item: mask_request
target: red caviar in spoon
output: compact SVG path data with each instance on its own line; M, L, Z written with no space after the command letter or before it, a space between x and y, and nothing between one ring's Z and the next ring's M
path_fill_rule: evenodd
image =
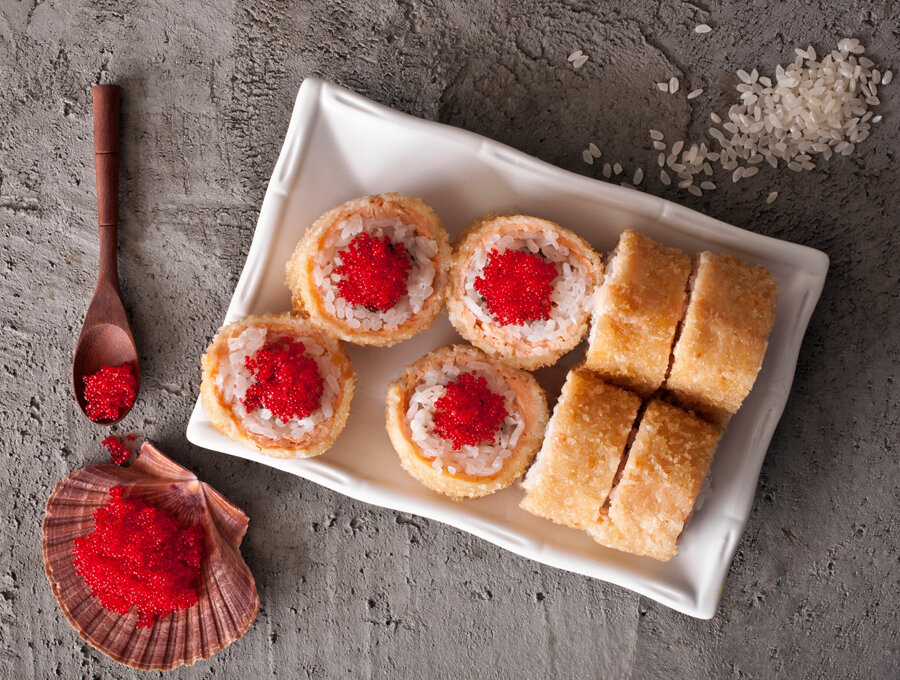
M305 354L305 345L286 335L275 342L268 342L253 355L245 356L245 366L256 381L247 390L242 402L249 412L257 408L266 408L284 423L294 418L304 418L319 408L324 385L315 360Z
M499 325L522 325L531 321L549 319L552 307L550 297L554 289L553 282L558 275L555 265L536 254L514 250L499 251L495 248L490 252L481 276L476 278L474 288L484 299L487 308Z
M151 627L158 617L194 606L198 601L198 584L204 549L205 530L200 525L182 530L168 514L138 498L123 499L123 487L113 487L109 492L109 502L94 512L95 529L85 536L74 539L75 568L105 608L123 616L134 606L139 612L138 627Z
M438 436L451 441L454 450L458 450L464 445L476 445L482 442L494 443L496 434L508 414L502 396L494 393L488 387L484 377L476 377L474 373L464 373L455 381L447 384L444 395L436 400L433 420L435 432Z
M86 403L86 413L91 420L97 422L108 420L118 420L120 411L129 409L134 403L137 393L137 380L134 372L134 368L129 362L120 366L104 366L98 371L84 378L85 385L84 396Z
M352 304L365 307L371 311L389 311L407 292L407 278L412 265L409 255L403 243L393 244L387 236L379 239L364 232L356 236L347 247L338 253L341 263L334 271L341 277L338 283L338 290L342 297Z

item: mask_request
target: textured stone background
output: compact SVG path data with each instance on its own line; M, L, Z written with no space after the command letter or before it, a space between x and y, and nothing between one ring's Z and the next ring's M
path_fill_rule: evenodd
M108 660L81 641L63 619L42 572L39 523L52 484L77 467L100 461L102 432L77 413L68 381L72 346L93 286L97 256L89 85L99 80L124 86L121 263L123 289L142 351L143 390L122 430L141 432L245 509L252 521L243 552L257 579L263 606L247 637L210 661L171 673L171 677L487 677L510 678L897 677L900 533L897 519L900 337L900 238L897 231L900 82L882 90L884 121L855 154L804 174L767 172L698 199L645 180L645 188L742 227L820 248L833 258L829 279L805 340L790 401L771 445L749 523L713 621L695 621L622 589L529 562L446 526L363 505L269 468L191 447L182 434L199 386L198 356L222 318L241 268L297 89L305 76L322 76L397 109L482 133L571 170L597 175L579 156L590 139L629 168L653 163L645 129L661 124L672 133L701 133L711 111L731 104L733 71L792 60L794 47L813 43L821 53L845 35L860 37L876 61L900 71L900 3L843 0L719 2L540 3L451 0L311 3L170 1L0 0L0 386L0 546L0 675L20 678L143 677ZM674 74L682 80L679 96L659 96L652 84ZM578 47L592 58L579 72L567 65L565 56ZM689 106L683 93L704 86L706 94ZM691 32L702 21L715 27L707 37ZM782 192L774 206L762 201L771 188Z

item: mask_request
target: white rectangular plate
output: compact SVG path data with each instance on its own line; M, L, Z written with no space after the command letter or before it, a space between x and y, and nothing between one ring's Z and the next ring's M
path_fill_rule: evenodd
M186 433L193 444L276 467L365 502L445 522L532 560L620 585L694 617L709 618L715 614L724 579L748 517L765 453L787 399L804 333L824 282L829 260L819 251L745 231L659 198L564 171L476 134L401 114L331 84L307 78L300 89L285 141L266 193L247 260L226 316L226 324L252 313L279 312L290 308L290 294L283 281L283 267L305 228L326 210L361 195L395 191L418 197L435 209L453 239L465 225L486 213L516 211L554 220L587 238L600 253L613 249L623 228L632 227L664 243L693 253L707 248L767 266L780 280L776 320L762 371L752 393L720 442L707 489L679 543L679 555L666 564L600 547L584 533L559 526L518 509L522 491L517 485L484 499L456 503L424 488L403 471L383 427L385 387L410 363L429 350L460 339L443 314L430 329L390 349L348 347L359 377L348 425L332 449L318 459L278 460L258 454L217 433L197 402ZM561 365L538 374L552 396L556 394L568 366L581 359L581 347L564 359Z

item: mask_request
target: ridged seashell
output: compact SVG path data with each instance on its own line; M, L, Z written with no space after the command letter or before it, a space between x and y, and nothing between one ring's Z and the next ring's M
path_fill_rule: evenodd
M175 463L146 441L135 461L129 468L105 464L86 467L74 472L57 484L49 499L43 525L43 552L45 569L54 594L68 620L83 639L117 662L143 670L167 670L208 658L244 635L258 613L259 600L254 579L240 555L239 546L248 526L248 516L188 470ZM115 486L126 487L126 497L138 497L162 509L183 526L204 525L206 541L199 586L199 602L191 608L175 612L159 619L150 628L137 628L138 613L134 608L125 617L103 608L74 566L74 538L90 533L94 527L93 513L109 500L108 491Z

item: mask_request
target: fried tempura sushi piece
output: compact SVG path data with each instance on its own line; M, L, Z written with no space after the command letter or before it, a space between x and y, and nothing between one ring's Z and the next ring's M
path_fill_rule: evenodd
M693 508L709 470L720 432L717 428L691 413L659 400L652 400L647 406L640 420L637 432L618 481L609 497L608 506L602 511L599 523L588 529L593 538L605 546L667 562L677 551L676 543Z
M547 428L541 449L522 484L527 493L519 506L533 514L573 528L586 528L597 523L612 486L637 416L641 401L637 395L608 384L585 368L576 368L569 372Z
M584 239L552 222L527 215L489 215L468 226L455 244L447 295L447 306L450 320L460 334L482 350L515 366L531 370L554 363L564 354L576 346L587 330L592 297L602 278L602 265L599 257Z
M441 310L451 253L447 234L434 211L418 199L390 193L355 199L326 212L306 231L286 266L286 281L291 290L294 309L332 336L360 345L389 346L408 338L431 325Z
M660 387L665 379L677 326L684 314L688 281L691 271L691 259L679 249L666 247L631 229L626 229L621 235L618 245L607 264L604 281L596 296L585 365L611 383L630 388L646 398Z
M450 345L430 352L405 369L400 378L389 386L386 398L386 421L387 431L405 469L428 488L456 499L481 497L504 488L521 478L538 450L548 418L548 408L544 392L531 374L509 366L468 345Z
M778 281L763 267L749 265L734 257L705 251L698 254L688 305L681 332L674 347L672 364L666 386L686 408L695 410L718 424L724 424L739 408L753 386L761 367L775 318Z
M321 454L331 446L346 424L356 381L355 371L340 342L326 334L306 320L286 314L250 316L221 328L202 357L201 403L215 428L232 439L260 453L277 458L307 458Z

